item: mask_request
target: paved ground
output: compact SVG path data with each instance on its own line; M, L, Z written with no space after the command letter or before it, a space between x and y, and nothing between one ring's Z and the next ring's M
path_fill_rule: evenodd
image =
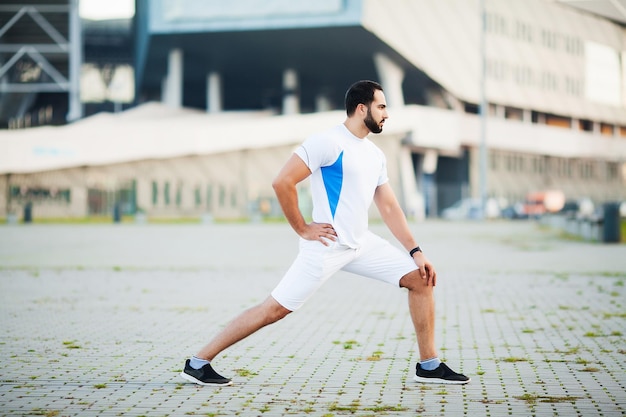
M109 225L87 226L15 225L0 228L0 416L181 416L190 415L213 416L506 416L626 416L626 315L625 311L626 245L605 245L564 240L532 223L457 223L427 222L411 226L439 272L437 291L437 345L448 364L473 378L468 386L425 386L410 380L418 357L404 291L346 274L338 274L300 311L231 348L213 363L218 371L235 379L233 387L213 388L187 384L178 376L185 358L196 350L233 315L265 297L295 255L296 238L287 225ZM388 238L382 226L372 228Z

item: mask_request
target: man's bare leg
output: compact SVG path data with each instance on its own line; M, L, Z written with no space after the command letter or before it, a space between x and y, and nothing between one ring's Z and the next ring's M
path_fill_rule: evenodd
M265 301L245 311L235 318L204 347L196 354L196 357L210 361L214 359L219 353L241 340L249 336L262 328L283 318L291 312L278 303L273 297L269 296Z
M404 276L400 282L401 286L409 289L409 309L414 326L420 354L420 362L416 367L416 373L413 377L415 381L423 383L464 384L470 382L470 378L462 374L456 373L438 358L435 343L435 306L433 286L428 284L427 280L421 278L419 272L415 271Z
M404 276L400 282L400 286L409 289L408 297L409 309L412 321L415 329L420 355L420 360L425 360L437 357L437 353L435 345L435 304L433 287L426 284L426 280L422 279L418 271L414 271Z

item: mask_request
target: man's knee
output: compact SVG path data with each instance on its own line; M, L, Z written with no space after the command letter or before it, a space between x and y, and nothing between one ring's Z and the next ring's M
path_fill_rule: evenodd
M279 303L272 297L270 295L265 301L262 305L263 305L266 316L268 323L272 323L282 319L292 312L292 311L284 307Z
M422 278L421 274L419 270L415 270L403 276L400 281L400 287L406 288L410 291L415 291L421 293L425 292L432 291L432 286L429 286L427 280Z

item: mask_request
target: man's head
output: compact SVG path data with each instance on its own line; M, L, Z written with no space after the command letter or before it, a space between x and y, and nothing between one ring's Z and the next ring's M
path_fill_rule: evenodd
M349 118L357 115L361 116L366 127L373 133L378 133L382 132L382 125L387 117L386 106L382 86L374 81L363 80L355 83L347 90L345 97L345 106L347 115Z

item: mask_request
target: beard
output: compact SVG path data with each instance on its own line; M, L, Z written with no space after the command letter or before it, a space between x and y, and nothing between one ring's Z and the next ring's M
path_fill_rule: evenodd
M368 112L366 117L364 120L364 122L366 126L372 133L377 134L382 132L382 126L377 122L373 119L370 109L368 107Z

